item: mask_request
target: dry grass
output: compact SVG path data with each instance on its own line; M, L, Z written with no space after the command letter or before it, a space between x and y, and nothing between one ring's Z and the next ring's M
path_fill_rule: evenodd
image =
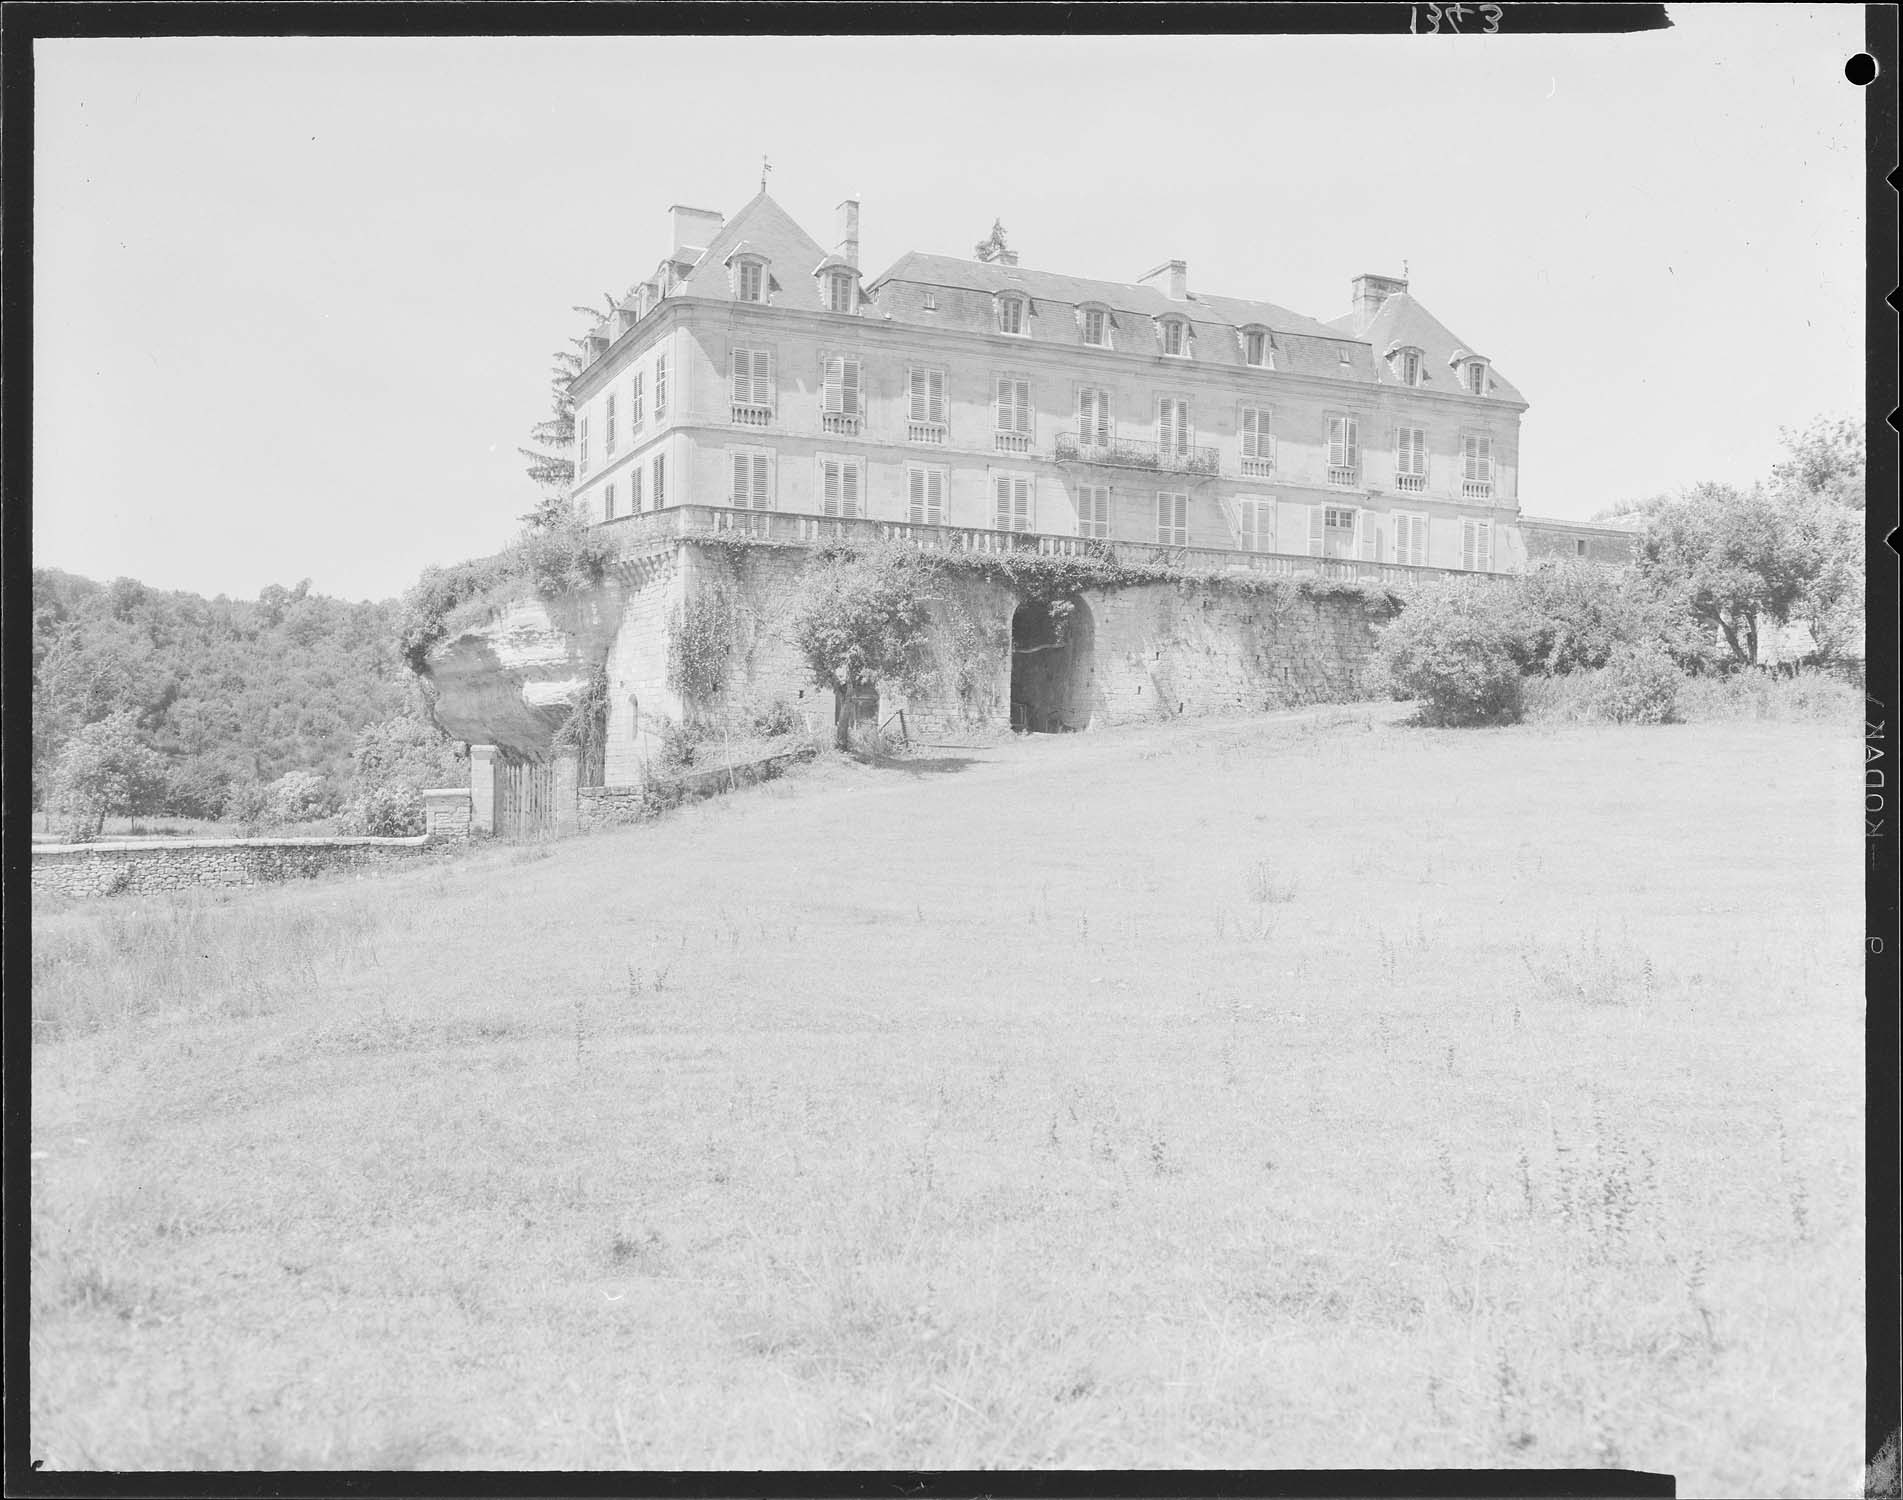
M1683 1494L1855 1493L1863 1427L1859 746L1847 727L1784 723L1446 732L1404 729L1387 708L1050 739L873 764L838 758L648 826L555 846L486 849L450 866L173 902L127 900L36 913L31 1452L52 1467L1627 1466L1676 1472Z

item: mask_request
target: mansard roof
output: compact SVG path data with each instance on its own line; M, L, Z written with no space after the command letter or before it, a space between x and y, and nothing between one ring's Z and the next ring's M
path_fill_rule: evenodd
M1423 352L1422 388L1457 394L1466 393L1458 372L1450 367L1451 361L1476 355L1473 347L1444 326L1409 293L1402 290L1388 296L1360 336L1371 345L1374 353L1374 379L1379 385L1400 385L1401 377L1388 364L1385 355L1390 348L1418 348ZM1524 404L1523 395L1488 364L1489 397ZM1352 313L1333 319L1330 326L1343 332L1352 330L1357 316Z
M819 290L810 271L829 252L802 229L768 193L758 193L725 224L677 288L679 294L735 301L727 263L738 252L768 260L776 285L772 295L773 307L825 311Z
M1013 292L1029 299L1031 340L1038 343L1084 344L1073 309L1095 304L1110 308L1119 348L1147 349L1154 319L1172 316L1188 319L1191 327L1195 363L1243 365L1239 331L1246 327L1264 327L1272 333L1276 370L1371 382L1370 355L1363 340L1276 304L1196 293L1179 302L1149 284L1112 282L910 251L869 285L880 309L898 321L979 332L995 332L994 297ZM938 306L926 309L924 293L933 292ZM1344 366L1339 355L1345 349L1351 362Z

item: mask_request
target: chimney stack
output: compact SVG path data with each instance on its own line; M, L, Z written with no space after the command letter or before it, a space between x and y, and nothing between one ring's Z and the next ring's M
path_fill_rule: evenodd
M720 213L673 204L669 210L672 220L672 246L670 258L676 260L693 260L711 244L723 225L724 217Z
M1013 267L1018 265L1018 253L1008 249L1001 249L998 253L998 260L1001 265Z
M854 197L842 201L837 208L838 240L834 252L857 269L860 263L859 213L861 203Z
M1368 273L1364 273L1352 279L1352 311L1356 335L1365 332L1389 296L1407 291L1407 279Z
M1158 265L1139 279L1139 284L1150 285L1162 292L1170 301L1188 301L1186 267L1186 261L1175 259Z

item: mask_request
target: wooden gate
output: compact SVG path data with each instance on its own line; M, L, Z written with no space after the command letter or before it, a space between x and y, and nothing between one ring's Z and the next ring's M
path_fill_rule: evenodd
M555 829L555 766L553 761L532 761L502 754L496 760L496 835L503 838L530 838L551 836Z

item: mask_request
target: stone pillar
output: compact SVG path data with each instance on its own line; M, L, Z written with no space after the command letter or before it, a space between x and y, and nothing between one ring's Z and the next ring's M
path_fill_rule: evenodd
M471 744L469 754L470 770L471 832L478 835L493 836L496 830L495 763L497 752L496 746Z
M580 752L572 747L554 751L553 769L554 831L558 836L571 835L579 831Z
M422 793L425 817L425 835L432 841L467 840L471 833L472 794L468 787L425 789Z

